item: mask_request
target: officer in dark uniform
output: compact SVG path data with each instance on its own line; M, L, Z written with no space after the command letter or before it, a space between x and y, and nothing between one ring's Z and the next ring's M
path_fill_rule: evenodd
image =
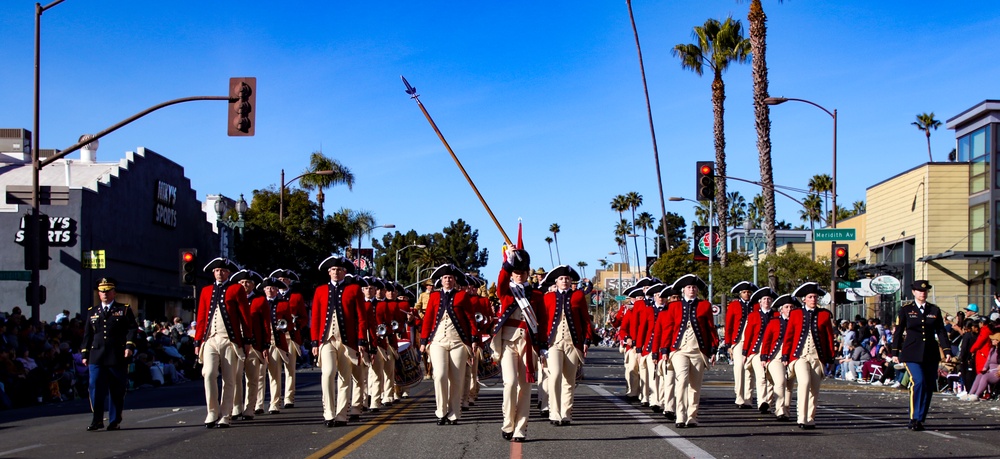
M939 307L926 301L928 290L933 287L925 280L917 280L910 286L915 300L900 307L895 326L893 337L893 363L904 362L912 382L910 394L910 418L908 429L919 431L924 430L924 423L936 385L938 365L941 351L944 353L946 362L951 360L951 350L945 329L943 315Z
M107 431L120 430L128 376L127 365L135 349L134 341L138 327L135 316L129 305L115 302L115 281L110 278L102 278L97 285L101 304L89 308L86 314L87 318L82 349L82 364L89 366L89 393L93 415L92 421L86 430L93 431L104 428L103 419L106 399L110 393L109 422Z

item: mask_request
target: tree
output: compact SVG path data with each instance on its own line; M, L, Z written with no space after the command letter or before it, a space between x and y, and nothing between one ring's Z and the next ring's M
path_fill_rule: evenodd
M704 204L708 201L702 201L695 206L694 213L696 220L696 224L700 226L708 226L711 215L711 209L708 204Z
M552 254L552 243L554 239L551 237L545 237L545 241L548 245L549 252L550 256L550 266L553 267L555 266L554 261Z
M837 213L837 221L844 220L852 217L853 215L850 210L849 210L839 205L836 207ZM833 216L831 211L827 212L827 222Z
M633 191L626 194L626 201L632 213L632 217L631 221L634 223L636 221L635 214L636 209L641 205L643 201L643 196ZM638 264L640 261L638 251L637 242L633 237L633 243ZM633 232L635 228L633 225Z
M627 242L626 235L632 233L632 225L624 218L616 225L614 233L616 237L616 242L618 242L619 246L622 250L623 261L631 266L629 254L627 248Z
M560 226L556 223L550 224L549 231L553 234L553 238L555 242L556 248L556 252L557 260L561 266L561 256L559 252L558 238L557 236L560 231Z
M747 206L747 218L751 221L753 228L762 228L761 224L762 224L764 209L764 199L762 194L756 194Z
M704 278L707 278L707 266L703 264L696 264L691 253L690 244L685 240L660 256L650 269L651 275L661 279L668 283L671 283L678 278L689 273L695 273ZM698 270L704 266L704 275Z
M375 259L378 266L386 267L387 271L393 270L397 251L409 245L424 245L424 248L414 247L400 253L399 276L397 280L405 285L410 285L418 281L427 279L430 269L445 263L452 263L466 271L477 272L488 262L488 251L484 249L480 250L478 243L478 230L474 230L461 219L451 223L440 232L429 234L418 234L412 230L404 234L397 232L384 235L380 241L372 239L372 245L377 254Z
M578 261L577 265L580 269L581 270L580 274L582 278L586 278L586 273L585 269L588 265L586 262L582 261Z
M803 209L799 213L801 220L809 223L810 230L814 230L816 221L822 219L822 202L818 194L812 193L811 192L804 201Z
M829 211L829 195L833 189L832 178L827 174L817 174L808 180L808 190L814 193L821 194L824 196L825 210Z
M342 208L333 215L334 220L345 226L352 235L356 235L358 239L358 253L353 254L355 264L358 268L370 272L374 272L372 267L363 266L360 253L364 236L371 233L376 228L376 220L372 212L364 210L355 211L347 208Z
M714 132L716 160L715 168L716 174L716 210L719 220L720 236L724 242L727 237L727 217L728 211L726 189L726 162L724 124L724 111L725 89L722 75L732 63L744 63L750 56L750 41L743 36L741 23L729 17L723 22L713 19L708 19L703 26L695 26L693 35L697 43L676 45L673 49L673 54L680 58L682 67L691 70L701 77L706 66L713 72L712 91L712 100L714 116ZM727 244L722 244L719 259L721 266L727 265Z
M729 203L729 211L728 220L731 226L735 228L740 226L747 219L747 204L745 198L737 190L729 193L728 199Z
M300 180L301 187L307 190L318 189L317 198L320 210L320 215L323 215L324 194L323 190L328 189L335 185L346 185L349 190L353 190L354 176L350 169L333 159L325 156L321 151L317 151L310 154L310 167L303 172L303 174L319 171L324 171L329 170L334 172L330 175L322 175L312 174L303 176Z
M933 162L931 151L930 139L931 135L931 129L936 130L941 125L940 121L934 118L934 112L928 113L924 113L916 115L917 121L910 123L915 126L920 130L924 132L926 136L929 162Z
M855 201L852 205L853 209L852 211L855 216L866 212L866 204L864 200Z
M613 211L617 211L619 214L619 219L623 219L623 212L629 208L628 204L624 195L618 195L613 198L610 204Z
M686 226L686 222L684 218L678 214L669 211L666 215L666 224L657 225L655 229L656 233L662 237L656 255L661 256L668 251L675 248L687 239ZM663 238L662 230L663 226L667 227L669 234L669 238ZM669 239L669 243L664 241Z
M644 255L648 257L647 230L653 229L654 225L654 217L648 212L641 212L636 218L634 222L634 226L637 230L641 229L643 233L644 243ZM661 250L657 246L656 250L656 254L659 255Z

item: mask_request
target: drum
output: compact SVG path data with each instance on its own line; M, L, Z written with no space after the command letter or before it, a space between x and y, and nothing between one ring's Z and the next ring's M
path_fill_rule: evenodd
M395 372L394 379L397 386L407 388L417 384L424 379L424 373L422 362L419 353L415 347L411 346L411 342L400 342L398 349L398 357L395 361Z
M477 373L479 380L484 380L498 376L501 372L501 368L499 362L495 360L492 350L488 347L484 347L478 366Z

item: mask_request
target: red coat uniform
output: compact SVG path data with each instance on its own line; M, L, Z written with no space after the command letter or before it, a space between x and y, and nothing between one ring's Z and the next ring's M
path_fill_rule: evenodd
M647 307L641 321L640 329L641 328L639 344L639 348L643 356L653 353L659 355L659 347L656 339L659 334L664 332L657 327L657 322L666 324L666 313L668 305L666 304L658 310L655 306Z
M393 302L386 299L377 299L370 302L366 302L366 310L370 313L369 317L370 331L369 343L375 343L379 348L387 349L390 343L395 344L394 335L391 328L391 323L393 319ZM377 337L377 331L378 325L384 325L386 330L385 337L381 338Z
M782 350L783 359L792 362L799 358L806 342L806 336L804 332L808 333L810 328L815 328L813 339L821 362L828 364L833 363L835 354L834 345L834 334L831 320L833 315L827 309L816 308L813 317L813 324L805 324L805 308L791 310Z
M286 290L285 299L287 299L289 309L290 317L285 320L288 320L290 333L292 340L297 343L302 343L303 337L302 333L309 323L309 319L307 311L306 303L302 294L295 292L291 292ZM295 317L294 321L291 317Z
M780 312L775 317L770 320L765 328L760 348L761 358L764 361L769 361L774 358L783 358L778 352L783 343L784 338L787 332L787 328L788 320L780 318Z
M278 300L273 311L265 296L256 296L251 303L251 317L250 322L256 338L255 349L262 352L266 350L272 341L276 341L276 347L286 351L290 350L288 341L284 333L274 334L273 326L280 319L286 320L290 327L292 323L292 315L288 301Z
M745 305L739 298L730 302L727 307L724 333L725 345L732 346L737 343L749 317L749 314L745 314L753 305Z
M684 336L680 333L686 325L684 318L684 302L682 300L673 302L668 306L665 327L656 345L660 350L661 355L677 350L679 345L679 337ZM694 323L697 327L696 333L702 353L709 356L713 348L717 347L719 342L717 333L714 323L711 305L707 300L696 300Z
M328 327L333 323L327 320L329 313L336 314L342 341L349 347L358 350L358 346L368 346L367 336L368 322L363 310L364 298L359 286L351 281L346 280L340 283L340 304L330 304L331 283L327 283L316 288L313 298L311 324L310 322L311 336L314 346L318 346L319 342L325 340L329 333Z
M464 344L472 345L472 334L476 327L474 321L471 302L466 292L459 290L453 290L454 296L452 302L452 309L456 315L452 320ZM428 344L437 328L441 315L446 312L441 306L442 291L434 291L430 295L423 321L421 337L421 344Z
M743 344L742 351L744 356L749 356L759 352L760 350L765 329L769 322L775 318L780 316L780 312L772 310L765 313L757 306L754 311L748 316L744 330Z
M496 285L496 293L501 304L491 332L494 336L501 331L503 326L507 323L514 311L521 309L512 293L510 285L511 277L509 272L505 269L501 269ZM526 291L526 297L538 321L539 335L542 327L546 324L545 315L544 293L534 287ZM531 333L530 328L525 324L512 322L509 325L526 329L529 341L536 347L542 343Z
M624 304L621 309L626 309L622 316L618 329L617 338L624 346L628 338L631 338L629 331L631 328L631 323L635 314L634 310L628 308ZM627 344L625 348L630 348Z
M247 320L250 313L250 309L244 288L237 283L228 283L219 288L225 288L224 297L225 310L228 317L223 316L229 339L239 346L243 345L248 342L253 342L253 332ZM216 285L212 284L202 288L199 303L195 339L198 344L206 339L210 324L210 314L212 310L212 298Z
M580 290L567 291L570 296L570 318L572 325L571 330L574 346L582 352L583 346L588 343L592 336L587 302L585 294ZM543 301L545 313L545 322L540 321L540 329L542 333L540 338L547 348L555 337L558 307L557 302L558 292L549 292L544 295Z
M663 358L668 355L671 342L668 339L664 338L669 332L670 325L671 309L678 308L681 303L676 300L665 305L664 310L657 315L652 327L653 335L650 339L654 354L658 358Z

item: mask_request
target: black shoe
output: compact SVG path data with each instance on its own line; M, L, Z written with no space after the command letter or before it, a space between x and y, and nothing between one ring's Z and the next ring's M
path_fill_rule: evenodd
M370 410L369 411L373 413L377 413L381 410L378 408L370 408Z
M502 438L508 441L511 441L513 437L513 432L505 432L501 431L501 434Z
M513 437L511 441L516 442L520 443L525 441L525 437Z
M738 406L738 409L750 409L752 406L749 404L741 404L736 406Z
M804 430L805 430L805 425L801 423L799 423L798 426L799 429Z
M765 403L761 404L759 408L758 407L760 414L765 414L769 412L770 406L766 401Z
M556 420L550 420L550 424L552 424L554 426L560 426L561 424L561 422Z
M334 420L334 427L342 427L347 425L349 423L346 421L340 421Z
M446 422L450 425L458 425L458 419L453 419L455 420L449 420Z
M109 431L114 431L121 430L120 424L118 423L112 423L108 425L106 430Z
M926 429L921 421L916 421L914 424L913 431L923 431Z
M686 428L694 428L698 427L698 423L695 421L688 421L686 425Z
M911 419L911 420L908 421L907 429L912 430L913 430L915 425L915 421Z
M677 428L685 428L685 424L683 423L679 423L679 422L675 424L676 429Z
M360 415L354 414L351 415L350 414L348 420L352 422L355 422L360 421Z
M560 421L560 425L563 426L569 426L571 425L571 421L567 419L564 419Z
M229 428L231 424L227 423L217 423L216 426L218 428Z
M540 413L541 417L546 418L548 418L550 413L549 414L549 410L542 410Z
M671 411L664 411L664 417L670 421L675 421L676 419L676 413Z
M804 429L807 430L813 430L817 427L814 425L806 424L805 426L804 424Z
M265 410L261 409L256 409L254 412L255 415L265 414Z
M335 426L335 421L333 420L326 420L324 423L324 424L327 428L331 428Z
M275 415L280 413L280 411L276 410L270 410L268 413L271 415Z
M470 410L470 407L468 406L462 406L461 409L461 411L465 412Z
M387 407L391 407L393 404L393 402L391 401L387 402L385 402L384 401L383 406Z
M641 406L644 407L648 407L651 405L647 402L642 402Z
M213 422L209 422L205 423L206 428L210 428L209 429L217 427L217 421L211 421Z
M781 415L776 417L776 420L780 422L786 422L790 421L790 418L786 415Z
M654 405L651 408L654 413L660 413L663 411L662 407Z
M285 405L284 403L284 408L287 409L294 408L294 404L292 403L286 403Z
M438 418L437 423L437 425L446 425L447 421L445 418Z
M95 423L97 424L92 424L88 426L86 430L89 431L94 431L105 428L103 423Z

